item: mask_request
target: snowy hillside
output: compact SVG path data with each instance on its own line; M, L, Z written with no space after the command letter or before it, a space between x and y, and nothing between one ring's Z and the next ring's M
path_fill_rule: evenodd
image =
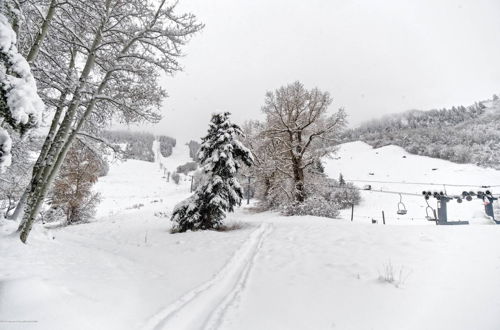
M343 141L354 141L361 140L375 147L390 145L399 145L412 154L428 156L453 161L459 163L468 163L500 169L500 101L496 95L492 100L483 101L467 107L460 106L447 109L424 111L414 110L383 117L379 119L369 121L359 127L346 131Z
M241 229L225 232L193 232L171 235L169 216L175 204L189 195L189 181L182 179L179 186L165 180L164 173L190 160L187 147L180 142L168 158L157 157L154 163L132 160L112 164L108 176L101 178L97 186L103 197L96 220L91 223L51 230L37 225L28 245L20 244L12 223L5 221L0 227L0 321L27 321L23 323L0 322L0 329L100 330L221 329L465 329L496 330L500 328L500 286L496 284L500 275L500 228L485 217L480 200L450 204L450 218L468 220L475 226L438 226L424 219L426 205L422 196L402 196L408 212L405 216L395 215L400 195L375 191L399 191L418 194L423 190L442 190L446 187L421 184L355 182L359 187L371 183L373 191L362 191L362 203L354 209L354 221L350 222L350 210L342 210L341 219L306 217L284 217L271 212L258 213L252 208L244 207L228 217L228 223L238 223ZM341 172L346 180L395 181L473 185L500 185L500 171L412 155L393 145L375 150L360 141L341 145L339 153L324 165L328 174L336 178ZM387 225L371 225L371 217L380 220L381 210L386 211ZM462 192L462 187L446 186L447 193Z
M353 181L358 187L362 188L367 185L371 185L372 191L362 191L362 201L360 205L355 207L354 220L368 222L373 218L381 221L381 212L385 210L386 220L392 224L404 223L421 224L435 224L425 220L427 204L421 193L425 191L443 191L450 195L459 195L464 191L470 191L487 190L481 186L491 186L492 192L498 194L500 190L500 171L487 168L482 168L468 164L458 164L443 160L409 154L401 148L396 146L388 146L375 149L365 143L359 141L343 144L334 158L326 161L325 170L330 177L337 178L341 172L347 182ZM448 214L449 220L466 220L474 224L489 224L493 223L485 214L482 200L474 198L471 202L464 201L460 204L452 200L448 205ZM418 196L402 195L402 201L407 210L407 215L401 216L396 214L400 197L397 193L379 193L380 190L390 192L402 192ZM430 198L429 205L433 208L437 208L436 199ZM343 216L350 219L351 210L343 211Z

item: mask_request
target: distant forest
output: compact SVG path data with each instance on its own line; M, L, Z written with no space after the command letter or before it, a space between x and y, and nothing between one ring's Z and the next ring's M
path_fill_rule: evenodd
M392 115L364 123L360 127L346 131L343 137L343 142L361 140L376 148L392 144L403 148L410 153L453 161L459 163L472 163L480 166L500 169L500 100L495 94L492 100L478 102L468 107L460 106L447 109L424 111L414 110L399 114Z

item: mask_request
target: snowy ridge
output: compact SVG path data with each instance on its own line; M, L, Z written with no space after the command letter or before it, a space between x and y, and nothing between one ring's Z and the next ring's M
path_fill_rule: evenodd
M217 329L221 322L225 311L244 286L252 266L253 262L261 247L264 239L272 230L272 225L268 224L261 224L250 236L248 240L235 253L229 262L211 280L192 290L151 318L143 330L192 329Z

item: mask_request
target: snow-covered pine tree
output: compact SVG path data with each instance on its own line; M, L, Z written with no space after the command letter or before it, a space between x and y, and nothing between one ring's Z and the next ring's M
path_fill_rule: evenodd
M37 87L29 64L26 60L19 52L17 48L17 36L11 25L8 17L4 15L4 10L12 7L9 2L3 4L0 8L0 117L2 122L2 126L8 126L14 131L24 135L29 130L37 126L44 108L44 105L37 92ZM10 165L11 159L11 148L12 140L7 130L0 126L0 168ZM15 12L7 10L14 16Z
M345 186L346 184L346 182L341 172L339 175L339 186Z
M195 192L192 196L175 207L171 220L175 222L174 232L184 232L188 230L203 230L220 228L227 212L233 212L236 205L240 205L243 195L242 189L236 177L240 166L239 161L249 166L253 163L252 153L236 138L243 135L241 128L229 121L229 113L213 114L207 136L202 139L202 144L198 156L200 162L206 175L207 179Z

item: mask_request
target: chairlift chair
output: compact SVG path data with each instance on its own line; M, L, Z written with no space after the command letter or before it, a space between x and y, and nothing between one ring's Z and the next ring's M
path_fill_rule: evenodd
M398 204L398 208L397 213L399 215L405 215L407 214L407 210L403 202L402 201L402 196L403 195L399 194L400 196L400 200Z

